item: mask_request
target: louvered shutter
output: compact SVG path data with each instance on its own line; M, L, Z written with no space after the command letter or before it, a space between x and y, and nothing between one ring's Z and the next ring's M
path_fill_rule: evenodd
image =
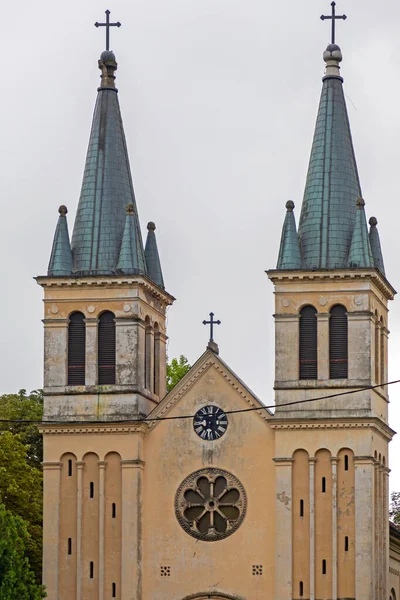
M85 385L85 352L86 341L84 316L81 312L76 312L71 314L68 329L68 385Z
M115 384L116 376L116 343L115 320L114 314L110 312L103 312L99 318L98 335L98 385Z
M346 379L348 376L348 325L347 312L345 306L337 305L330 310L329 334L330 379Z
M311 306L306 306L301 310L300 315L299 348L299 363L300 379L317 379L317 324L316 309Z

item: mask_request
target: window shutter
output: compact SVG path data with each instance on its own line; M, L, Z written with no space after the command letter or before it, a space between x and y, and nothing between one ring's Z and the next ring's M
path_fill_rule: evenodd
M344 379L348 377L348 325L347 312L345 306L337 305L330 310L329 333L330 331L329 340L330 372L330 379Z
M301 310L300 315L299 348L299 363L300 379L317 379L317 324L316 309L311 306L306 306Z
M85 385L85 373L86 337L84 316L81 312L76 312L71 315L68 330L68 385Z
M103 312L99 318L98 335L98 384L100 385L115 384L116 376L116 343L115 320L114 314L110 312Z

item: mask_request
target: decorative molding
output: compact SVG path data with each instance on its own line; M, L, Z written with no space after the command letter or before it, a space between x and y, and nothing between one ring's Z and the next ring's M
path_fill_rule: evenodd
M206 591L208 592L192 594L186 597L182 600L246 600L242 597L236 595L234 596L222 593L216 592Z
M55 435L59 434L63 435L68 434L68 435L91 434L122 434L137 433L144 434L146 431L148 426L145 422L141 422L128 424L121 423L121 425L116 424L98 423L89 426L87 425L81 425L78 421L77 423L59 424L48 424L42 423L39 427L39 432L44 435Z
M120 463L122 468L138 467L144 467L145 465L145 461L138 459L121 459Z
M62 464L61 462L57 461L44 461L40 464L42 464L43 470L61 470Z
M305 269L303 270L284 271L278 270L270 270L266 271L269 278L275 285L277 282L308 281L322 282L326 280L346 280L350 281L355 280L371 280L385 297L387 299L393 300L396 291L387 280L383 276L378 269L367 268L363 269L345 269L341 270L337 269L331 270L327 269L325 270L319 269L314 271Z
M388 425L376 418L364 419L366 420L361 419L329 420L308 420L286 419L281 418L271 420L270 423L271 429L289 429L293 430L304 429L361 429L372 428L388 439L392 439L395 433Z

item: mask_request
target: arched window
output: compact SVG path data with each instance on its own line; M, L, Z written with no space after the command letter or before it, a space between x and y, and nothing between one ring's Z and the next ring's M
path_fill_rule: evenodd
M154 323L154 379L153 390L154 394L159 395L160 393L160 335L158 323Z
M330 374L330 379L343 379L348 377L348 325L347 312L345 307L341 305L336 305L330 310L329 333L329 352Z
M384 325L382 315L380 318L380 382L381 384L385 383L385 348L384 329Z
M116 378L116 342L115 319L114 314L108 311L101 314L99 319L98 334L98 385L115 384Z
M300 379L317 379L317 312L315 308L311 306L304 306L300 313L299 340L299 365Z
M145 320L145 388L149 391L153 391L154 379L154 364L153 347L154 340L153 333L149 317L147 316Z
M75 312L70 315L68 330L68 385L85 385L85 358L86 352L85 348L86 344L85 319L84 315L80 312Z

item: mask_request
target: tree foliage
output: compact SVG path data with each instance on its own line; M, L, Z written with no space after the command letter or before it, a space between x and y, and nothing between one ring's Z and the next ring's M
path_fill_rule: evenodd
M391 495L391 502L389 514L390 514L390 519L391 519L393 523L400 526L400 492L393 492Z
M30 539L25 523L23 519L13 514L0 501L0 600L40 600L46 596L41 585L36 583L34 574L30 567L28 559L25 554L26 548L29 543Z
M24 551L38 583L41 581L42 565L42 474L41 462L43 453L41 436L35 424L27 423L11 423L2 421L0 425L0 498L6 509L13 515L22 518L26 525L28 535L24 543ZM12 420L41 420L43 399L41 391L27 395L24 389L17 394L4 395L0 396L0 418Z
M180 359L174 358L169 362L167 364L167 392L170 392L175 386L189 370L191 367L186 357L182 355L178 358Z

